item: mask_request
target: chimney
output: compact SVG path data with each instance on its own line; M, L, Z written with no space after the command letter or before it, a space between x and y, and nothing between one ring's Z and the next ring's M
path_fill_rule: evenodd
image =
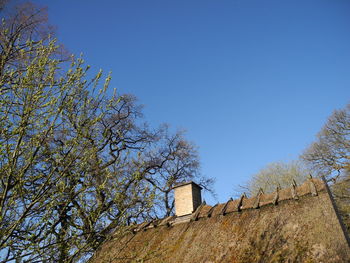
M182 216L187 215L193 213L202 202L201 197L201 191L202 187L191 181L179 184L174 187L175 193L174 191L175 199L175 212L176 216Z

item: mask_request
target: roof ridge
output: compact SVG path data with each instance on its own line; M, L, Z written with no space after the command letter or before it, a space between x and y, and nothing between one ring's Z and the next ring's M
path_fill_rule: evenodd
M171 216L161 219L155 224L153 222L154 220L136 225L133 229L133 233L163 225L171 226L175 224L186 223L192 221L196 221L202 218L205 218L219 216L224 216L227 214L235 212L244 212L244 210L253 209L258 209L264 206L271 205L278 205L279 202L287 200L298 200L300 197L308 195L313 196L317 196L319 192L326 189L325 183L321 180L317 178L312 178L311 177L299 186L297 186L294 180L290 187L280 189L278 186L275 191L271 193L263 193L261 190L257 195L248 198L243 193L239 199L234 199L230 198L227 202L211 206L204 203L199 206L193 213L182 217Z

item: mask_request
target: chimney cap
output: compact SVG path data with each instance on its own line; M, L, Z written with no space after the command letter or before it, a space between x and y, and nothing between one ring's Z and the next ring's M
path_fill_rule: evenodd
M203 189L201 186L192 181L187 181L189 182L185 182L179 183L172 188L174 189L178 187L190 184L192 184L196 186L201 190Z

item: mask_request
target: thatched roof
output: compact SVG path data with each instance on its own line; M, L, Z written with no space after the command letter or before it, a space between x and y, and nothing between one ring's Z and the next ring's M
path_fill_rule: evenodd
M152 222L146 222L123 234L117 233L102 245L91 260L92 263L103 262L117 263L126 262L136 262L169 263L174 262L193 263L206 262L204 263L223 262L238 263L257 262L350 262L350 251L347 237L336 213L334 205L327 185L318 179L311 179L300 186L280 190L272 194L266 194L260 193L257 197L249 198L244 197L214 206L202 205L191 215L182 217L171 217Z

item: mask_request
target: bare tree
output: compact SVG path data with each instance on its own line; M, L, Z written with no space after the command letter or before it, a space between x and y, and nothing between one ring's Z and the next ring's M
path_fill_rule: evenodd
M336 180L341 174L343 172L350 169L350 104L343 109L334 111L322 129L317 136L317 140L308 147L302 156L302 159L310 165L312 169L320 175L323 175L330 179Z
M253 175L246 185L240 187L239 192L245 191L250 195L255 195L261 190L266 193L274 192L277 187L288 187L295 182L295 183L299 184L306 180L307 176L310 174L310 170L308 170L302 162L298 161L294 161L287 163L281 162L277 162L271 163L264 167L257 173Z
M153 211L156 216L169 216L173 214L174 206L173 187L177 184L182 182L194 180L207 191L213 195L212 187L214 182L214 178L209 178L204 176L199 173L199 160L197 151L195 146L184 138L183 133L180 131L173 135L169 134L168 128L165 126L163 129L164 136L160 142L160 146L157 151L149 153L148 158L154 162L158 162L162 159L171 159L171 162L164 162L162 166L158 168L155 174L151 173L146 179L155 190L155 195L157 196Z

